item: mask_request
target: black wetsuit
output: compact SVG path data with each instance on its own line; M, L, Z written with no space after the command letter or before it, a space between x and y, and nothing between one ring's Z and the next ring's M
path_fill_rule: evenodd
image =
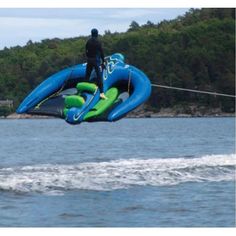
M86 70L86 78L85 76L86 81L88 81L90 77L92 71L94 68L97 76L96 81L94 81L98 86L100 90L101 93L103 93L103 80L100 74L99 67L101 63L101 59L104 64L104 55L101 43L97 38L98 37L92 37L87 41L86 46L87 65Z

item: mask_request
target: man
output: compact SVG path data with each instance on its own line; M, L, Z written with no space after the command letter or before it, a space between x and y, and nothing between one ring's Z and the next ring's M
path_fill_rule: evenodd
M105 64L104 55L101 43L98 39L98 30L96 29L92 29L91 32L91 38L87 41L86 46L87 65L86 70L86 80L88 81L90 77L92 70L95 69L96 75L97 76L96 81L95 81L98 86L100 90L100 97L103 99L107 99L105 95L104 96L103 83L103 79L100 73L99 69L100 63L103 69L105 68ZM102 61L102 65L101 63L101 59Z

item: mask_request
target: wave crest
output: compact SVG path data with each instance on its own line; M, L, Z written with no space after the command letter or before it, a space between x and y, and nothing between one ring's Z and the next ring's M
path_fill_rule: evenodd
M9 168L4 168L0 169L0 189L9 191L26 192L57 193L62 193L68 190L74 190L81 189L107 191L128 188L134 186L156 186L175 185L186 182L224 181L230 181L234 180L235 176L236 154L228 155L209 155L197 158L176 158L154 159L141 160L137 159L119 160L115 160L107 162L90 162L73 165L55 165L51 164L28 166Z

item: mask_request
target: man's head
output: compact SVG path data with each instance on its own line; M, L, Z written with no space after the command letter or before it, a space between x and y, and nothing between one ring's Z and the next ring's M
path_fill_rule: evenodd
M94 29L91 30L91 33L92 37L98 37L98 30L94 28Z

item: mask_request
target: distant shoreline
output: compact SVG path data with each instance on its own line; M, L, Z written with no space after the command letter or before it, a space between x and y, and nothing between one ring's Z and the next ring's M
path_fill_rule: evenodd
M217 117L221 118L226 117L236 117L235 114L236 113L221 113L209 114L211 113L202 114L196 113L198 114L187 114L181 113L177 114L173 112L157 112L159 113L151 112L141 112L143 113L136 114L132 114L132 113L127 115L126 118L205 118L213 118ZM13 113L5 117L0 117L0 119L45 119L53 119L57 117L45 116L40 115L20 114Z

